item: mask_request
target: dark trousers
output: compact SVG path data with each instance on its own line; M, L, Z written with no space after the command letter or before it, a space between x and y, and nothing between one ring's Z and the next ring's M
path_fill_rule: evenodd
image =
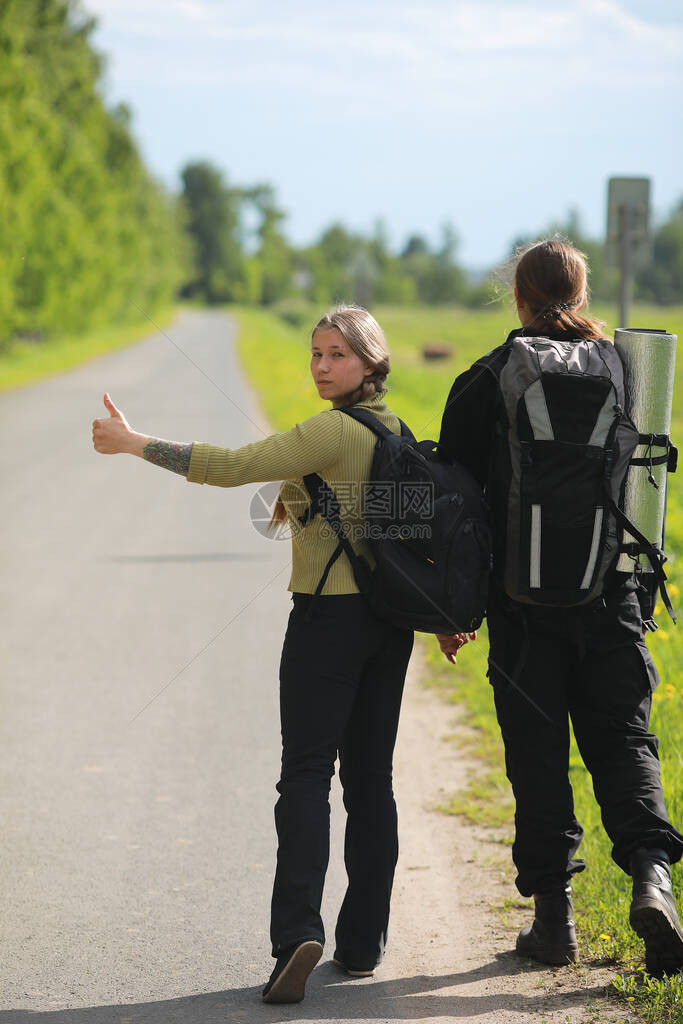
M661 786L657 738L648 731L652 693L658 682L657 671L642 637L642 622L635 592L623 587L586 609L539 609L515 603L494 591L488 618L490 641L489 673L505 747L506 767L516 801L513 859L518 871L517 887L525 897L565 883L586 864L575 856L584 833L574 814L573 796L568 777L569 717L584 764L591 775L604 826L613 844L612 857L628 874L630 854L640 846L662 848L675 863L683 853L683 836L669 823Z
M278 849L271 913L271 937L274 957L302 939L325 939L320 907L329 853L329 788L338 754L346 810L345 859L349 885L336 923L337 953L348 963L362 967L379 961L386 941L393 876L398 854L397 817L392 786L392 764L404 679L413 644L413 633L387 624L373 615L361 594L318 597L311 609L311 596L295 594L283 648L280 671L280 701L283 749L279 796L275 809Z

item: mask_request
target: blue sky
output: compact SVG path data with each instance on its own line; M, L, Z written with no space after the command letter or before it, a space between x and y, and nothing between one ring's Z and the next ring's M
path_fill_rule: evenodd
M179 168L188 160L209 158L235 183L271 182L287 215L286 232L297 244L313 240L323 227L336 220L368 233L381 217L396 248L414 231L438 241L440 225L451 220L460 237L460 260L477 269L502 259L515 236L539 232L553 219L576 207L589 233L604 234L607 179L613 175L651 176L655 216L664 216L683 195L683 6L676 0L567 0L563 3L431 0L336 0L84 0L84 9L99 19L94 43L109 56L105 90L110 103L124 99L134 111L133 129L149 167L168 185L177 189Z

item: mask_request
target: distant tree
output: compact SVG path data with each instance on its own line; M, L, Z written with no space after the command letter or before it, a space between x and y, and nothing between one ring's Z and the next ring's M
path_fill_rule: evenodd
M458 236L454 228L449 222L442 226L441 243L434 251L430 250L428 242L422 235L414 234L409 237L400 255L400 261L406 275L413 283L415 298L419 301L429 304L459 303L466 300L468 289L466 274L457 263Z
M385 222L382 218L378 218L375 224L373 235L368 244L368 248L369 254L377 271L380 273L389 268L394 259L390 251L388 230Z
M683 198L674 209L669 217L656 231L654 236L652 264L638 274L636 280L636 292L638 297L644 300L664 305L679 304L683 301Z
M354 303L367 309L371 307L373 299L373 291L375 283L380 276L380 269L374 256L372 243L356 247L348 268L351 277L352 289L351 297Z
M38 338L53 332L76 331L153 312L171 299L184 272L187 253L176 200L165 192L146 170L129 131L130 112L123 106L108 110L101 96L102 57L89 42L95 25L75 0L3 0L0 4L0 200L3 244L0 250L0 341L23 333Z
M240 300L244 298L246 281L245 258L242 245L240 213L243 196L242 190L229 188L220 170L207 161L186 164L181 173L183 187L182 198L186 211L186 226L194 244L196 266L195 273L182 289L184 294L203 298L210 303Z
M316 303L327 304L351 300L354 290L353 283L352 262L354 255L363 241L360 237L352 234L341 224L335 223L323 231L316 243L301 251L300 256L304 264L303 268L309 281L307 297Z
M265 184L246 191L245 196L255 205L261 219L257 231L259 242L256 258L260 268L260 290L258 301L264 305L269 305L287 296L292 291L294 263L292 250L281 228L286 216L277 206L273 189Z
M358 237L353 235L341 224L335 223L323 232L317 244L320 253L326 263L339 267L347 267L351 259L359 241Z
M455 261L459 240L456 230L450 222L447 222L442 225L442 238L441 245L437 253L437 257L440 264L445 267L451 267L455 265Z
M324 230L317 242L299 255L304 257L309 282L308 297L317 302L330 303L352 301L369 308L375 302L403 304L415 301L417 296L414 280L407 272L401 260L391 252L385 224L380 218L375 224L372 236L366 237L349 231L344 225L336 223Z
M408 274L403 260L391 251L388 229L384 220L380 218L376 221L372 237L366 242L358 242L358 251L353 261L354 273L354 296L356 301L363 305L369 305L372 301L390 304L407 304L414 303L418 297L414 279Z
M408 238L399 258L403 260L407 260L415 256L423 256L429 253L429 246L425 238L421 235L413 234Z
M418 297L424 302L430 304L458 303L465 299L468 288L466 275L456 262L456 257L458 241L456 232L450 223L445 223L442 228L441 246L426 261L423 256L417 282Z

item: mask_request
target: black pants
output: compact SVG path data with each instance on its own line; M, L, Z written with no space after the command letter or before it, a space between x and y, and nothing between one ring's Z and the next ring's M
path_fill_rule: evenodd
M413 633L390 625L375 617L360 594L319 597L311 610L312 597L295 593L285 638L280 669L280 696L283 754L275 816L278 839L277 866L272 899L271 936L274 957L298 941L325 938L320 907L329 853L329 788L338 754L347 817L344 854L349 885L336 923L337 952L346 962L359 966L374 965L381 957L386 939L393 876L398 854L397 818L392 786L392 762L405 675L413 644Z
M513 602L494 591L488 618L490 641L489 676L494 688L496 710L505 745L506 769L516 798L514 861L518 871L517 887L525 897L563 883L586 865L574 858L584 833L574 814L573 796L568 777L569 716L583 761L591 775L604 826L613 844L612 857L627 874L630 854L640 846L664 848L673 863L683 854L683 836L669 823L660 780L657 738L648 731L652 693L658 682L657 671L642 637L642 622L635 592L623 587L587 609L538 609Z

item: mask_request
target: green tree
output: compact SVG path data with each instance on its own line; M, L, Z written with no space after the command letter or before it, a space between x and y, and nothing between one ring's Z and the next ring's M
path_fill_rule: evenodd
M186 225L194 245L196 272L183 288L184 294L203 298L210 303L240 300L244 299L247 275L242 241L241 216L242 190L229 188L220 170L205 160L185 165L181 173L183 202L186 210Z
M400 258L402 265L407 276L412 279L415 293L419 301L429 304L456 303L465 301L468 291L466 275L456 261L458 240L457 235L452 225L448 223L442 227L442 237L440 247L435 251L430 251L427 241L420 235L411 235L405 245Z
M317 245L323 258L329 266L348 267L360 239L348 232L344 226L336 222L323 232Z
M3 310L0 341L22 333L38 337L140 315L140 311L151 312L169 300L178 285L187 255L176 204L146 172L129 133L129 112L123 107L108 111L99 93L103 58L89 44L95 21L83 16L78 5L68 0L5 0L0 6L0 211L3 245L0 254L0 300Z
M416 257L429 255L429 247L428 243L424 237L417 234L412 234L407 240L400 257L403 260L409 260Z
M318 303L327 304L351 300L353 293L353 284L352 261L355 252L362 241L359 237L351 234L343 225L336 223L325 229L316 243L301 252L310 281L308 292L310 299Z
M654 236L652 264L638 274L636 280L637 296L644 300L664 305L679 304L683 298L683 200L681 200L672 212L670 216L656 231Z
M256 256L260 269L260 286L258 300L262 305L270 305L290 294L293 287L293 253L281 228L286 216L277 206L273 189L265 184L246 191L246 197L255 205L261 219L257 231L259 243Z

